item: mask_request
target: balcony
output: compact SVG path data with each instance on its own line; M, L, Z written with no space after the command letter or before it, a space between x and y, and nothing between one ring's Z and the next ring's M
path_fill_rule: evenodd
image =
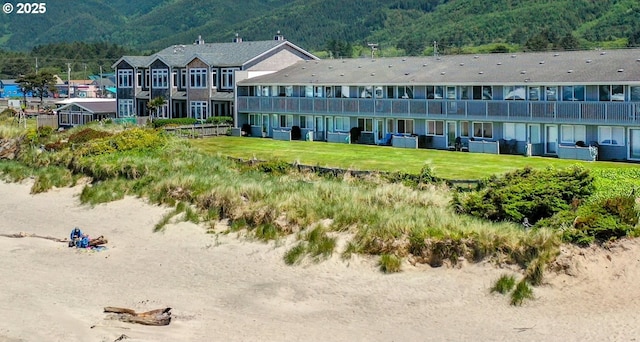
M421 119L462 119L513 122L572 123L595 124L640 124L640 102L589 102L499 101L455 100L380 99L350 98L326 98L260 97L238 96L237 107L239 112L264 113L279 113L352 116L387 117Z

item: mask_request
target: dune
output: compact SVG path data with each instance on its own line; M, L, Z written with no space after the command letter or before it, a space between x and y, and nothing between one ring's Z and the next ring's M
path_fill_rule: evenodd
M0 183L0 234L28 233L63 238L77 225L92 237L103 235L109 240L106 250L95 251L70 248L64 243L44 239L0 237L0 341L251 341L632 341L640 335L640 244L632 239L619 242L608 249L564 247L560 262L569 272L548 273L544 285L534 288L535 299L519 307L511 306L507 297L488 291L496 279L506 273L522 277L516 270L487 263L467 264L453 268L403 264L403 272L390 275L380 273L373 258L357 256L345 262L336 255L325 262L286 266L281 258L294 241L290 239L274 243L260 243L232 234L207 234L204 226L187 223L170 223L164 231L153 233L153 227L169 209L133 197L92 207L80 204L78 197L81 187L55 189L35 196L29 193L32 182L19 183ZM173 320L166 326L147 326L110 319L102 310L109 306L129 308L138 312L171 307Z

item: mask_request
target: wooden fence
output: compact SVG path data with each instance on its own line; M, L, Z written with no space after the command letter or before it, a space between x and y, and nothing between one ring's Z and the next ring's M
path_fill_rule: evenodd
M56 115L47 115L41 114L36 116L37 124L37 128L46 127L51 127L55 130L59 128L58 120L58 116Z
M174 134L181 137L190 138L199 138L213 136L227 135L232 126L226 125L204 124L196 124L194 125L188 125L178 126L164 127L164 129L167 133Z

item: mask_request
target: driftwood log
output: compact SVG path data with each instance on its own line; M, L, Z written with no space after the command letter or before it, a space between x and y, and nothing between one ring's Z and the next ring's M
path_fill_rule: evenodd
M31 233L19 232L21 233L7 234L0 234L0 236L4 237L15 238L22 238L29 237L40 238L49 240L57 242L67 243L69 240L65 238L66 239L60 239L55 237L47 236L43 236Z
M162 326L169 325L171 320L171 308L158 309L145 312L137 313L133 310L125 308L115 307L104 307L104 313L111 313L115 314L114 319L124 322L155 326Z
M71 241L66 238L62 239L54 237L38 235L33 233L19 232L20 233L8 234L0 234L0 236L4 237L13 238L23 238L28 237L45 239L57 242L65 243L69 243ZM90 239L89 244L90 247L93 247L106 244L109 242L104 236L100 236L94 239Z

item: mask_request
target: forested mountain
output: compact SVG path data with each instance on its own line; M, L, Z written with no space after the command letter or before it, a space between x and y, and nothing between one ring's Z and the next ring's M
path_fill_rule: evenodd
M640 42L640 4L637 0L271 0L84 0L80 1L52 0L46 2L47 10L45 14L2 14L0 25L0 49L6 51L22 51L35 58L48 50L41 47L60 42L82 42L113 49L114 44L138 53L149 53L173 44L189 44L200 35L208 42L229 42L237 34L245 40L269 40L279 31L292 42L321 56L357 56L368 52L367 42L377 42L380 55L418 55L431 53L435 40L441 53L457 53L472 48L488 51L562 49L636 45ZM98 52L96 59L106 52Z

